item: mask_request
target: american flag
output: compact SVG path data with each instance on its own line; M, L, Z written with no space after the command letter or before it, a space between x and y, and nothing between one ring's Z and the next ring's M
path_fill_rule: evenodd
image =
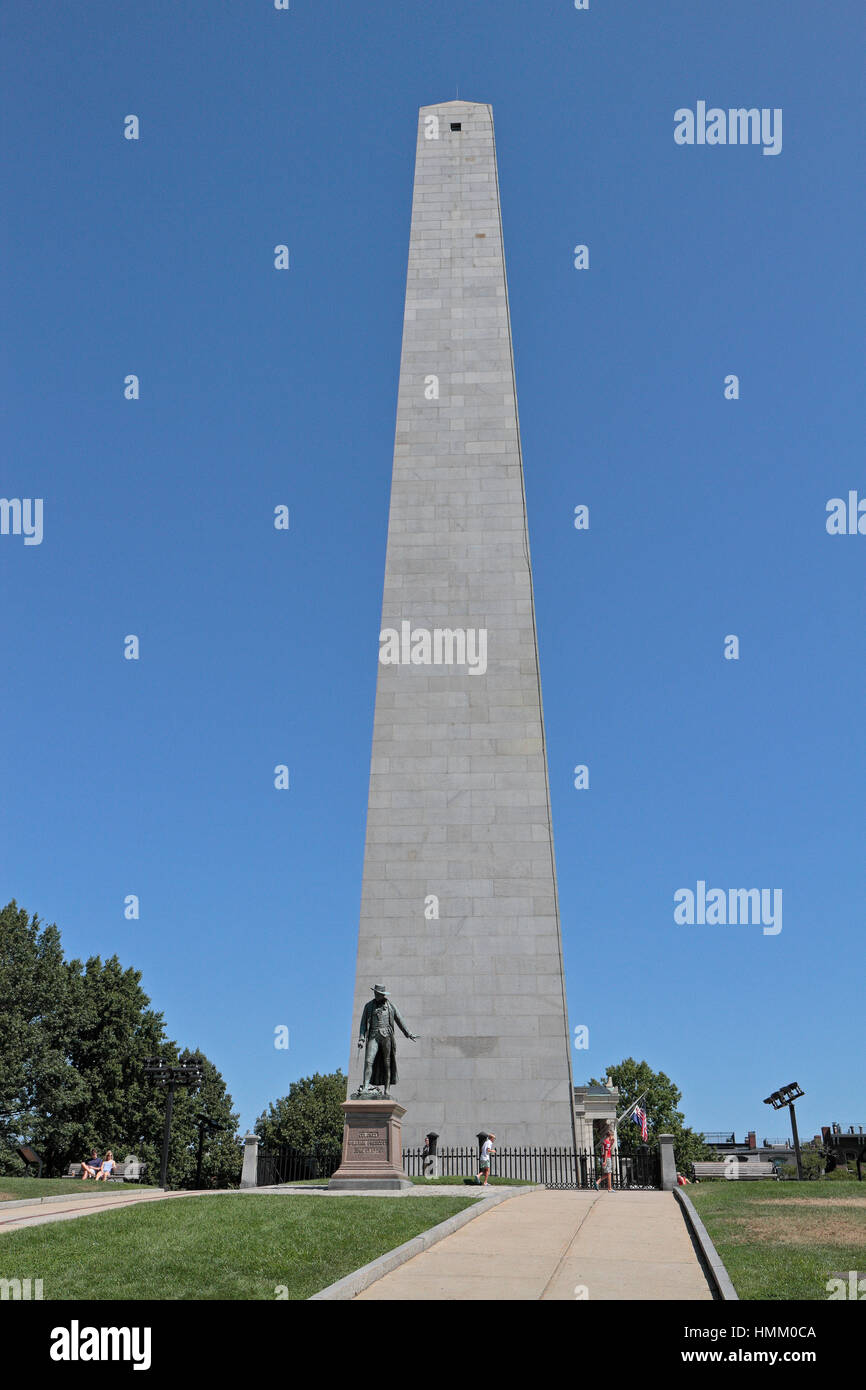
M632 1117L635 1123L640 1125L641 1129L641 1139L646 1142L648 1136L646 1112L638 1106L633 1113Z

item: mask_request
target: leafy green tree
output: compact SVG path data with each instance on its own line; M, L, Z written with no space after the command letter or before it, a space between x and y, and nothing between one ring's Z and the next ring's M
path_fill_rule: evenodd
M100 957L91 957L84 966L77 959L67 963L70 1016L73 1023L67 1042L69 1059L84 1084L84 1093L78 1103L68 1108L64 1120L62 1144L54 1138L55 1116L45 1116L40 1123L44 1141L63 1151L64 1162L77 1161L94 1146L103 1154L110 1147L118 1161L130 1151L145 1159L142 1146L161 1138L162 1101L142 1069L146 1057L169 1054L173 1045L165 1040L163 1016L150 1008L150 1000L141 987L141 973L131 968L124 969L116 955L103 962Z
M808 1143L801 1146L801 1166L804 1180L811 1179L821 1179L825 1174L826 1157L822 1149L816 1149L814 1145ZM786 1177L799 1177L794 1156L790 1162L780 1165L780 1171Z
M177 1044L165 1037L163 1015L152 1010L138 971L123 967L117 957L65 961L57 926L46 927L12 901L0 914L0 1172L22 1172L15 1148L24 1140L33 1143L45 1161L47 1175L57 1174L95 1147L103 1154L109 1147L119 1161L132 1151L147 1163L151 1181L159 1175L166 1096L143 1071L147 1056L178 1060ZM227 1187L238 1181L242 1159L236 1132L238 1119L219 1071L202 1053L196 1054L204 1064L204 1081L199 1093L176 1092L169 1170L173 1183L195 1181L198 1133L195 1117L199 1112L220 1123L220 1129L207 1135L203 1156L203 1183Z
M804 1178L819 1178L823 1176L825 1168L825 1158L822 1152L806 1147L801 1149L801 1162Z
M239 1185L243 1156L243 1146L237 1134L239 1113L232 1110L232 1096L226 1091L225 1081L215 1066L199 1049L183 1053L198 1060L203 1066L204 1077L201 1087L194 1091L182 1088L175 1095L169 1167L169 1180L172 1187L194 1187L196 1180L199 1131L198 1117L203 1116L218 1125L218 1129L204 1128L201 1187L230 1187Z
M682 1172L693 1162L712 1158L715 1152L704 1140L703 1135L686 1126L684 1114L677 1108L682 1093L664 1072L654 1073L646 1061L639 1062L630 1057L607 1069L607 1074L620 1093L620 1115L646 1091L645 1099L640 1104L647 1114L648 1140L651 1146L657 1146L659 1134L668 1133L674 1136L674 1148L677 1170ZM627 1153L634 1152L641 1141L639 1127L629 1119L618 1130L620 1147ZM589 1084L598 1085L604 1083L594 1079Z
M259 1117L254 1128L255 1133L271 1147L286 1142L303 1152L340 1153L342 1144L344 1117L341 1105L346 1099L347 1079L341 1070L328 1074L315 1074L292 1083L287 1095L270 1104L268 1110Z
M68 1116L71 1109L86 1096L86 1084L69 1058L68 1041L74 1022L74 1013L57 925L43 926L36 914L32 917L13 900L0 910L0 1144L0 1163L6 1172L23 1171L14 1149L24 1141L34 1143L51 1171L59 1163L73 1135ZM44 1119L52 1116L51 1135L46 1133Z

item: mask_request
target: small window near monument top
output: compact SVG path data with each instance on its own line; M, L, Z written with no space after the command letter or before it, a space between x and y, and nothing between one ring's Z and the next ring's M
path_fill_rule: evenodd
M462 131L462 123L458 122L451 122L450 127L451 131Z

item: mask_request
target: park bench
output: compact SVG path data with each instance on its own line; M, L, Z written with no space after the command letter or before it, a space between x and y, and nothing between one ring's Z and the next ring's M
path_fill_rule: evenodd
M32 1147L25 1145L18 1147L17 1152L27 1166L38 1166L37 1177L41 1178L43 1165L43 1160Z
M114 1170L108 1179L109 1182L140 1181L143 1177L147 1165L141 1161L133 1154L129 1154L123 1162L116 1162ZM70 1178L81 1178L82 1164L78 1163L70 1163L66 1176Z
M737 1162L733 1170L737 1180L770 1179L779 1177L776 1169L771 1162L762 1160L749 1160L745 1162ZM694 1163L695 1179L700 1180L715 1178L728 1178L732 1168L724 1161L697 1161Z

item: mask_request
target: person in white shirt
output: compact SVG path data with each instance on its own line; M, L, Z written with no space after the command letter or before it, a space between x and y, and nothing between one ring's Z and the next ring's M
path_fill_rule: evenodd
M478 1182L482 1185L487 1185L490 1171L490 1157L495 1151L493 1142L496 1136L491 1133L486 1138L482 1145L479 1167L479 1172L477 1176Z

